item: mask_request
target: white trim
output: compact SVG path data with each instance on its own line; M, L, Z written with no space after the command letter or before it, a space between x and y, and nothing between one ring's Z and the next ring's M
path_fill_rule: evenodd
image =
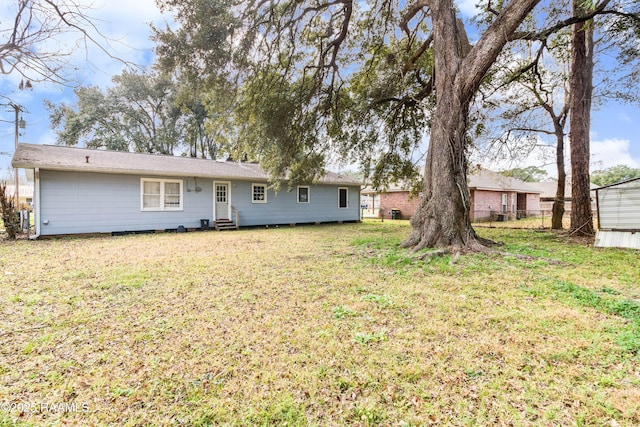
M40 195L40 170L36 167L34 170L34 205L35 209L34 216L34 235L29 237L32 239L36 239L40 236L41 232Z
M296 196L296 200L298 204L310 204L310 187L308 186L297 186ZM307 201L305 202L303 201L302 203L300 200L300 189L302 188L306 188L307 190Z
M338 187L338 208L341 209L348 209L349 207L349 191L348 187ZM341 190L345 190L346 192L346 196L345 200L346 202L346 206L340 206L340 192Z
M267 203L267 199L268 185L265 183L252 183L251 186L251 202L257 204L263 204ZM259 186L264 187L264 199L262 200L255 200L254 197L255 187L256 187Z
M183 187L184 181L181 179L161 179L140 177L140 210L144 212L171 211L183 211L184 194ZM155 207L144 207L144 182L158 182L160 185L159 206ZM165 194L165 183L175 183L179 184L179 206L175 207L166 207L164 202Z
M217 199L216 190L216 185L226 185L227 187L227 217L230 220L232 216L231 207L232 203L231 198L231 187L232 189L231 181L213 181L213 213L212 218L213 216L214 221L218 219L216 215L216 197Z

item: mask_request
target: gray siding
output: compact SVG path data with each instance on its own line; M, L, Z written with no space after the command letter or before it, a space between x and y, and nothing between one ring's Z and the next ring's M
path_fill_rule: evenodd
M616 229L621 230L640 230L640 179L623 184L597 190L599 217L599 228L606 230Z
M87 233L175 229L181 224L188 228L200 226L200 218L212 219L212 206L213 200L211 180L198 180L198 186L202 188L202 192L186 191L195 187L193 179L175 178L183 180L184 196L183 211L153 212L141 211L140 176L52 171L40 170L40 213L41 235Z
M360 219L359 205L360 193L360 188L356 186L309 185L309 203L297 203L297 187L290 191L283 189L276 195L271 189L267 193L267 203L252 203L252 182L234 181L232 185L231 194L231 203L239 212L239 220L240 226L244 226L341 221L356 221ZM348 209L339 209L338 187L348 188Z
M197 183L202 191L194 192L194 180L167 176L161 178L170 179L179 179L183 181L183 211L141 211L140 175L71 172L40 170L40 231L42 235L89 233L98 233L174 229L181 225L190 228L200 228L200 219L213 220L213 182L218 180L198 178ZM252 181L230 181L230 204L240 212L239 217L240 226L343 221L357 221L360 217L359 210L360 188L356 186L348 186L348 209L338 209L338 188L347 186L329 185L310 185L310 204L297 204L297 192L282 190L277 196L269 189L266 204L252 203Z

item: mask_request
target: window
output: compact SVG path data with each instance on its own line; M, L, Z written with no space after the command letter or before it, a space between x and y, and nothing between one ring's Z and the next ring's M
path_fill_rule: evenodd
M266 184L252 184L252 203L267 203L267 188Z
M298 203L309 203L309 196L310 190L308 186L298 186L297 189L297 199Z
M502 213L507 213L507 194L502 194Z
M348 188L340 188L338 189L339 201L339 207L340 209L344 209L348 208Z
M148 211L182 210L183 190L183 180L152 179L141 178L141 210Z

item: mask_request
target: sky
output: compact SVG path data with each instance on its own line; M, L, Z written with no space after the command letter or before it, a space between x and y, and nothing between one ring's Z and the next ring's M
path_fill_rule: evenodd
M141 66L150 65L153 61L153 43L150 39L151 33L150 22L161 28L169 17L163 17L155 4L155 0L78 0L81 4L93 5L88 13L105 36L111 41L109 46L114 56ZM640 169L640 107L614 102L610 102L595 109L592 114L592 160L591 169L595 170L623 164ZM56 135L50 128L48 111L43 107L43 101L73 103L74 99L71 88L37 83L32 90L18 91L21 76L14 75L0 75L0 94L11 98L26 109L22 116L26 123L26 128L20 131L19 142L42 144L56 144ZM70 59L74 84L98 86L104 88L111 84L111 76L120 74L125 67L123 63L109 57L97 48L92 48L87 51L77 51ZM7 176L15 139L14 111L6 108L0 108L0 176ZM537 151L528 157L507 163L485 163L484 166L496 170L514 167L544 166L550 175L554 175L553 159L545 158ZM3 29L12 17L10 10L16 6L5 2L0 8L0 24ZM459 0L458 5L463 15L470 16L474 15L476 0ZM74 38L68 35L65 40L57 40L58 43L74 43Z

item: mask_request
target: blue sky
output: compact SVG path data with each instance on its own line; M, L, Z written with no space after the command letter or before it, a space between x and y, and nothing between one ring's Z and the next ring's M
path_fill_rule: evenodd
M110 47L118 57L143 66L150 64L153 58L149 22L163 27L164 19L157 8L154 0L81 0L80 3L93 4L93 9L90 13L99 28L112 42ZM592 171L620 164L640 168L640 107L610 102L593 111L592 122ZM32 91L17 91L21 77L15 74L0 76L0 94L11 97L14 101L25 107L28 112L21 114L28 126L21 133L20 142L44 144L55 144L55 135L50 128L48 112L43 106L43 101L48 100L54 103L65 102L74 103L71 89L48 84L35 84ZM125 66L121 62L113 60L94 48L88 52L78 51L70 60L73 66L75 84L105 86L110 84L111 76L120 74ZM0 109L0 153L12 153L14 146L14 112ZM520 159L519 164L510 163L511 167L519 166L540 165L545 162L535 153L526 159ZM466 15L472 14L477 0L459 0L459 6ZM9 167L11 156L0 154L0 176L6 176ZM0 25L4 25L13 6L6 3L0 7ZM65 40L57 40L61 43L71 44L77 40L68 35ZM485 165L498 170L503 165ZM548 171L554 172L551 166Z

